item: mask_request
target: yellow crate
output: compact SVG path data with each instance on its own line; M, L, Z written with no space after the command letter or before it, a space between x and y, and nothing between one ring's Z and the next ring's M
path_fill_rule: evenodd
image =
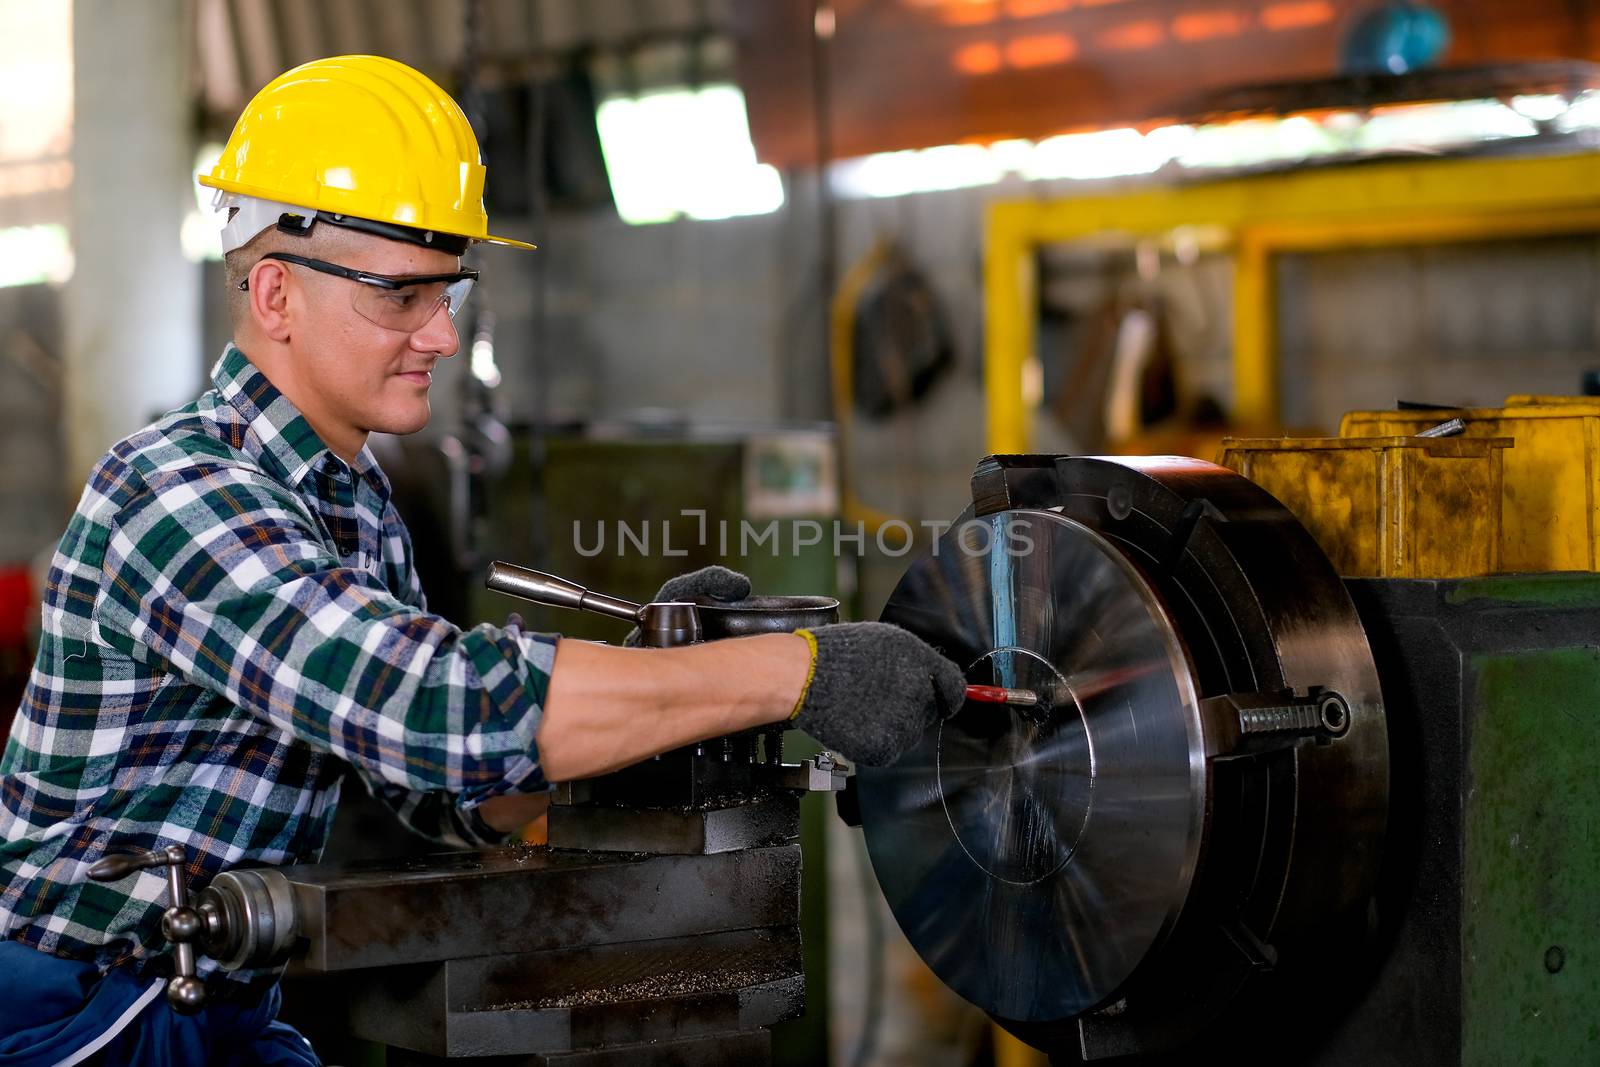
M1219 462L1259 484L1284 504L1309 529L1342 575L1394 577L1464 577L1495 573L1499 567L1502 456L1510 441L1460 438L1392 437L1364 438L1229 438L1224 441Z
M1512 438L1515 446L1504 457L1500 566L1505 572L1600 571L1600 419L1600 400L1589 398L1512 397L1505 408L1403 411L1364 411L1347 413L1340 426L1341 437L1388 436L1415 432L1453 417L1463 419L1468 438Z

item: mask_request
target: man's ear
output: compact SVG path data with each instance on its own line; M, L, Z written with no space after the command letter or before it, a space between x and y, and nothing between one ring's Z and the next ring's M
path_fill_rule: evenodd
M277 260L263 259L250 270L248 287L250 315L264 336L276 342L285 343L291 338L291 320L289 304L289 289L292 284L291 277L283 264Z

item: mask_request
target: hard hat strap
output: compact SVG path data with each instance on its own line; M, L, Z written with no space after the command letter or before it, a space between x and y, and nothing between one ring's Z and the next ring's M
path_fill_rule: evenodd
M225 254L241 247L269 227L297 236L309 235L316 223L321 222L441 251L458 256L465 252L471 241L466 237L310 209L301 206L225 192L219 189L213 205L226 215L221 235L222 248Z
M390 239L435 249L457 256L463 255L470 243L470 238L350 216L317 211L314 220ZM281 220L278 228L284 228Z

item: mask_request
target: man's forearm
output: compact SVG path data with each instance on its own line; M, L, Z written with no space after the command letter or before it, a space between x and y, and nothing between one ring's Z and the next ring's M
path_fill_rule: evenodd
M787 719L797 702L810 666L810 647L801 635L774 634L712 642L676 649L633 649L565 639L558 646L538 738L540 764L547 780L573 780L611 771L681 745Z

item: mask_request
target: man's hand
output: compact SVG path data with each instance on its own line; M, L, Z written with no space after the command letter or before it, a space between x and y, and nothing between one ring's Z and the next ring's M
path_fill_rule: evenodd
M484 801L477 810L484 823L493 829L502 833L522 832L531 824L544 820L548 812L551 795L547 792L495 796Z
M823 626L804 632L815 640L815 666L793 723L818 741L855 762L870 766L889 765L936 721L955 713L964 703L966 679L960 667L910 632L887 623L861 622Z
M706 596L725 601L743 600L751 594L751 581L743 574L719 565L711 565L692 572L669 579L652 598L652 602L692 601L697 597ZM627 647L637 647L640 642L640 631L635 627L622 642Z

